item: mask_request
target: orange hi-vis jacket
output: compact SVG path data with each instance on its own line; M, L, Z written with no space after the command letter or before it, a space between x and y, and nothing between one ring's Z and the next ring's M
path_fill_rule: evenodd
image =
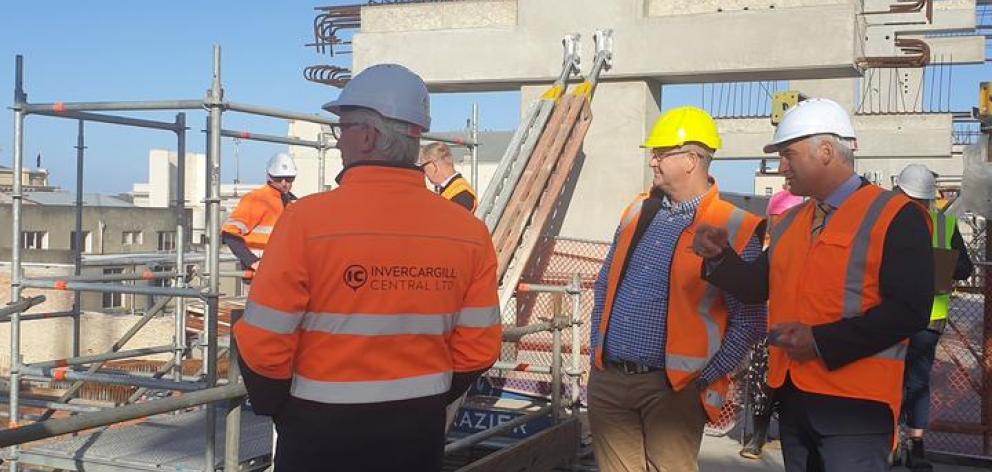
M696 212L695 219L679 238L671 266L665 359L667 378L676 392L693 384L700 372L719 350L727 327L728 312L722 291L701 279L700 274L702 259L693 252L692 243L696 229L701 224L727 228L731 245L739 253L743 251L761 223L760 218L720 199L717 185L713 184L704 196ZM624 212L608 277L608 286L599 330L601 341L595 353L595 366L602 370L604 359L604 348L609 321L625 261L634 249L631 245L641 213L642 203L650 197L648 193L640 195ZM729 388L729 377L725 376L709 385L701 394L702 405L711 421L716 421L726 399Z
M768 251L769 263L769 326L790 322L798 322L813 326L836 322L842 319L859 316L881 303L880 274L885 238L890 225L899 211L914 202L901 194L884 190L874 185L866 185L855 192L835 211L815 242L811 238L815 202L809 201L790 210L772 230L772 241ZM798 362L788 357L781 348L769 346L768 384L774 388L781 387L788 375L795 386L805 392L882 402L890 406L894 418L898 419L903 391L904 362L908 341L904 340L868 358L862 358L830 372L820 359Z
M499 356L502 330L498 306L495 251L487 228L475 217L424 188L422 172L405 168L365 163L345 169L339 189L305 197L286 209L266 249L265 261L253 282L243 318L233 328L242 357L252 371L272 379L292 379L291 396L331 404L375 403L431 396L448 392L453 372L469 372L489 368Z
M221 231L242 237L249 248L258 256L265 249L272 231L284 210L284 205L281 192L267 184L250 192L243 197L235 209L224 223Z

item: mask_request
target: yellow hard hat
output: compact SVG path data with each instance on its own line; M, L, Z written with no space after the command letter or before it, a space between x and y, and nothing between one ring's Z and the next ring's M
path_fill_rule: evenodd
M650 135L642 146L644 148L662 148L680 146L690 142L699 143L715 151L723 145L714 119L705 111L699 108L690 106L685 106L671 109L657 120Z

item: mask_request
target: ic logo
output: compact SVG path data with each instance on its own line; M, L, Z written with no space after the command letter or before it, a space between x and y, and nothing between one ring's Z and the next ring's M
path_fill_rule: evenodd
M345 284L356 291L367 283L368 273L364 267L360 265L350 265L345 271L343 277Z

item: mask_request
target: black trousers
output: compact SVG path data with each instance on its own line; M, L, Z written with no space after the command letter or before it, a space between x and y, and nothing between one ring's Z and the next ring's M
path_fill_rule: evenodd
M331 405L291 398L274 420L278 434L274 472L367 472L392 471L437 472L442 468L444 443L445 394L423 398L381 403L346 405L339 404Z
M878 402L827 396L799 391L787 377L786 383L774 393L780 404L780 430L785 470L789 472L886 472L889 468L888 458L891 448L894 425L892 415L887 405Z

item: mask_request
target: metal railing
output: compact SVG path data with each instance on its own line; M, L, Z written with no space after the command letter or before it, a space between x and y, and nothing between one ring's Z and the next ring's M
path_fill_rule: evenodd
M575 274L568 285L550 285L520 284L517 288L517 292L535 294L542 293L568 297L570 304L569 310L555 313L552 319L525 326L504 328L503 342L516 342L529 335L550 332L552 336L551 363L546 365L501 361L492 366L492 371L526 372L551 376L551 388L550 403L536 410L457 440L446 445L444 453L449 454L478 444L490 438L507 432L542 417L550 416L553 423L560 423L567 412L571 418L577 418L580 406L579 383L584 373L579 357L575 354L581 350L581 335L579 328L582 323L582 280L579 274ZM571 363L567 368L563 364L563 338L565 330L571 331ZM566 378L570 385L570 396L566 405L562 398L563 384Z

